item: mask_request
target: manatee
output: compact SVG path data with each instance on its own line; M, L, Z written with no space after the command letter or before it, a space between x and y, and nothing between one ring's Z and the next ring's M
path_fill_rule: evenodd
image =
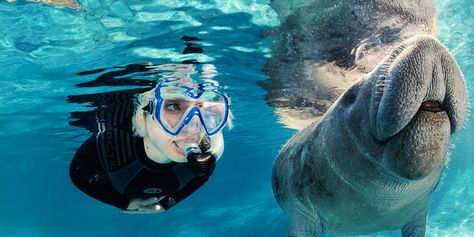
M338 235L368 234L381 231L401 229L402 236L424 236L430 200L448 160L447 154L451 135L461 129L467 116L467 90L463 76L453 56L435 37L436 31L435 22L436 10L432 1L384 1L378 0L322 1L302 2L273 1L273 5L282 19L282 25L271 34L274 39L273 55L267 64L266 71L270 77L264 86L269 92L267 97L271 105L277 108L282 116L291 117L286 123L310 118L315 121L295 135L283 146L273 166L272 181L274 195L280 206L291 218L288 236L318 236L323 233ZM333 48L341 49L332 55Z

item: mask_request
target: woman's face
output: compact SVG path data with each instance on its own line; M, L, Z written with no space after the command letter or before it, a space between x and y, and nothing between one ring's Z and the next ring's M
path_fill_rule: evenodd
M147 115L146 123L148 136L151 142L164 158L168 158L176 162L186 162L186 158L183 149L178 145L181 143L195 143L199 144L203 136L203 132L199 118L195 116L183 129L177 136L173 136L165 132L157 121L156 122L152 115ZM200 106L198 105L192 104L188 101L182 100L165 100L163 109L165 122L170 126L174 127L181 121L184 113L189 106Z

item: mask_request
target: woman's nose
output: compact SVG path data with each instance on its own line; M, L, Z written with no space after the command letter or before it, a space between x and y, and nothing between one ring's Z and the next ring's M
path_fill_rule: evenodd
M182 133L185 134L197 134L202 133L202 125L198 116L194 116L190 122L186 125L183 128Z

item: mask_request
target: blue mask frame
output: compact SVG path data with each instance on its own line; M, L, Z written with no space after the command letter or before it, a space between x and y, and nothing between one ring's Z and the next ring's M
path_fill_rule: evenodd
M219 87L212 83L207 82L198 84L198 93L196 94L192 92L196 89L194 88L185 86L181 86L177 83L172 85L165 84L158 84L155 89L155 95L156 105L151 105L149 109L154 109L154 113L150 112L154 115L155 119L161 126L164 131L173 136L177 136L188 123L192 120L194 116L198 116L203 127L207 135L211 136L216 134L223 129L227 122L229 114L229 106L228 99L225 95L218 91ZM182 93L191 98L196 99L200 98L203 93L207 91L211 91L217 94L223 98L225 107L225 112L223 120L220 125L216 127L213 131L209 131L209 130L205 124L204 119L200 110L198 107L192 107L190 111L186 115L186 116L179 126L177 130L174 132L168 129L163 123L160 118L160 114L162 103L163 105L164 100L161 96L161 88L170 87L168 86L178 87L183 89ZM211 87L212 89L206 88Z

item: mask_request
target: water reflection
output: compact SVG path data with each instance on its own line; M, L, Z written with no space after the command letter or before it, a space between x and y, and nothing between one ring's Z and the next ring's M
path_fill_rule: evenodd
M74 0L29 0L26 2L32 2L41 3L49 5L59 6L66 7L77 10L80 10L81 8L79 4ZM11 3L16 2L16 0L6 0L6 1Z

